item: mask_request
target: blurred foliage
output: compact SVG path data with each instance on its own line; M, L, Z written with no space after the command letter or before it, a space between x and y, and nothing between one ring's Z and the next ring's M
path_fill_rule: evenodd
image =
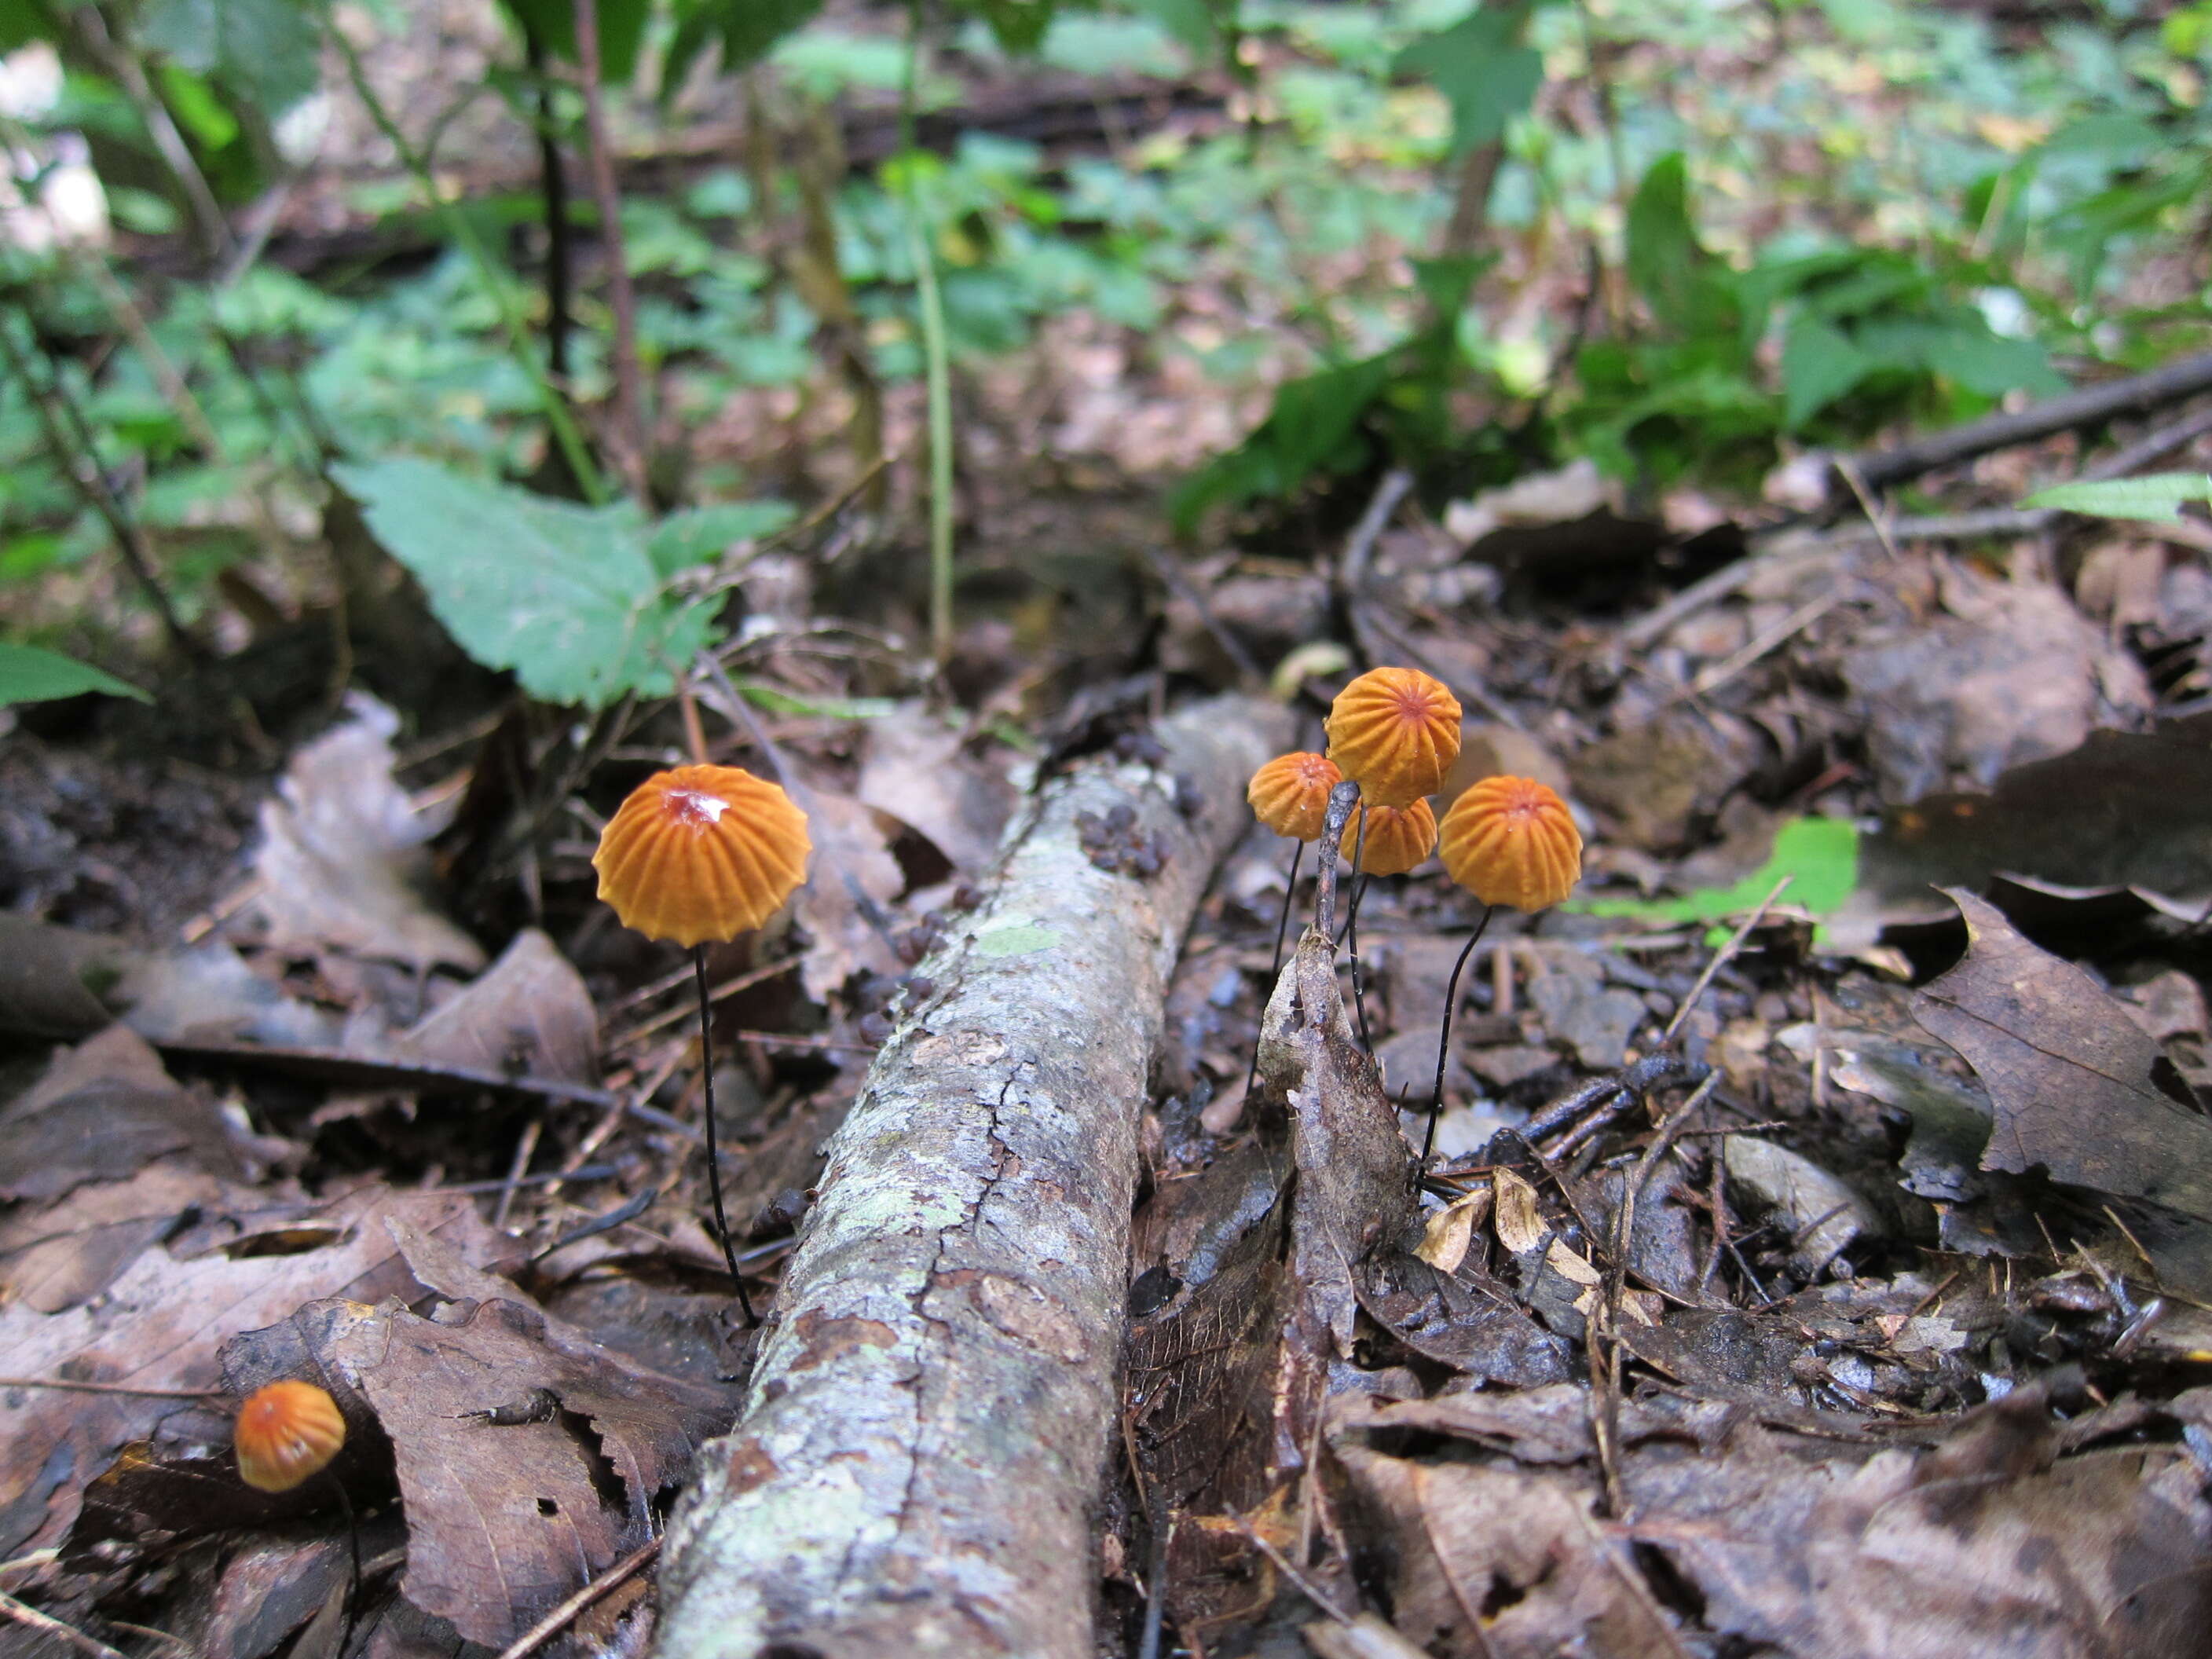
M1072 155L978 131L821 183L787 166L718 168L622 207L641 352L665 422L690 430L758 388L813 388L846 363L882 386L922 374L916 251L933 266L953 366L967 374L1033 348L1053 320L1079 312L1125 340L1129 374L1187 367L1258 417L1243 443L1166 481L1181 524L1265 526L1285 502L1394 464L1455 492L1583 453L1638 486L1745 489L1797 447L1855 444L1897 424L1955 422L2096 368L2134 369L2205 342L2203 295L2141 281L2201 239L2212 178L2212 0L2151 17L2119 3L2030 25L1887 0L1490 5L1429 0L1350 6L1268 0L988 0L825 17L816 0L601 0L603 59L635 119L683 123L690 89L740 72L798 148L825 106L957 114L969 75L1022 55L1061 74L1195 79L1229 100L1229 121L1127 133ZM114 481L188 623L218 606L217 579L236 566L312 591L313 558L274 572L270 526L308 526L345 479L462 642L549 698L591 702L656 686L710 605L695 571L679 581L654 562L655 533L677 537L705 568L751 532L653 529L645 512L528 501L501 479L558 490L539 400L501 335L502 301L544 327L543 204L530 193L467 198L460 210L498 258L481 270L452 247L410 266L301 278L248 261L220 283L180 282L102 251L0 238L0 329L35 362L76 453L58 460L33 386L0 383L0 572L34 639L84 650L88 615L149 632L126 587L105 580L113 538L71 471ZM118 228L189 245L195 209L159 130L170 127L216 196L236 207L281 173L290 123L318 85L325 14L301 0L130 0L94 15L34 0L0 0L0 50L50 42L61 66L58 95L0 135L33 196L89 159ZM518 514L548 570L586 543L642 584L616 629L600 596L582 596L573 661L532 661L532 641L493 638L433 514L404 509L406 479L455 512ZM515 45L488 82L520 117L581 155L566 0L501 0ZM608 395L607 313L594 286L578 297L565 386L586 407ZM430 205L410 179L349 184L349 204L422 236ZM750 514L757 480L677 465L674 498ZM1472 246L1445 246L1459 194L1489 156ZM789 257L792 226L819 221L825 266L811 275ZM526 29L549 61L546 81L524 60Z

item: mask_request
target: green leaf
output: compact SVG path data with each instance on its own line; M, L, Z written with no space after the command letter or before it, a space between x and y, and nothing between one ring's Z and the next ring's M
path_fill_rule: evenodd
M2021 503L2023 507L2056 509L2094 516L2166 521L2178 519L2179 505L2188 501L2212 501L2212 474L2176 472L2145 475L2124 479L2081 482L2051 487L2033 495Z
M1856 386L1876 366L1874 361L1834 325L1814 317L1801 317L1792 323L1785 337L1781 362L1785 398L1785 422L1793 429Z
M700 53L709 45L720 45L721 72L732 75L760 59L779 41L811 20L821 9L822 0L679 0L676 9L676 29L665 58L661 90L663 99L672 97Z
M251 100L266 117L278 116L313 92L319 83L320 37L313 15L301 0L148 0L139 28L143 44L167 58L172 66L216 80ZM179 107L179 118L191 120L191 111Z
M126 696L146 703L153 701L148 693L97 668L57 653L26 645L0 642L0 706L70 697L90 691Z
M602 82L617 83L628 81L635 70L638 52L651 11L650 0L601 0L596 8ZM572 64L577 61L573 0L501 0L526 37L534 36L550 53Z
M1681 153L1674 151L1654 162L1640 184L1628 210L1625 264L1630 279L1657 319L1674 332L1688 336L1735 336L1741 308L1731 273L1705 250L1698 239L1690 211L1686 162Z
M1396 73L1421 75L1431 81L1449 103L1454 117L1453 154L1462 154L1499 137L1510 118L1528 108L1544 76L1541 53L1520 43L1526 19L1517 8L1484 8L1444 30L1418 38L1400 52L1392 65Z
M788 524L796 516L794 508L781 501L764 501L708 506L671 514L654 527L647 545L647 555L660 574L667 577L717 557L732 544L768 535Z
M1676 899L1646 901L1596 899L1570 901L1564 908L1599 915L1630 917L1670 923L1711 921L1741 915L1755 908L1785 874L1794 878L1784 898L1789 904L1818 916L1839 909L1857 883L1857 830L1849 820L1800 817L1782 825L1771 856L1757 872L1729 887L1702 890Z
M674 689L670 665L685 664L708 640L713 607L673 599L647 550L647 532L633 507L587 509L458 476L425 460L404 459L333 469L339 483L362 504L368 525L381 544L422 581L437 617L471 655L489 666L514 670L525 690L544 701L602 708L629 691L663 696Z

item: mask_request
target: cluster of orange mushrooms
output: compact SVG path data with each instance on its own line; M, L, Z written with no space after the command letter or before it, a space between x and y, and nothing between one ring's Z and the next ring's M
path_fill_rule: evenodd
M1320 838L1330 792L1346 779L1359 785L1361 820L1352 861L1355 873L1365 877L1405 873L1439 850L1448 876L1486 907L1449 978L1424 1163L1428 1156L1440 1107L1460 974L1498 905L1533 913L1561 902L1580 878L1582 840L1566 805L1553 790L1533 779L1497 775L1474 784L1449 805L1440 825L1425 798L1439 790L1461 748L1462 708L1443 684L1416 670L1391 665L1355 678L1335 698L1326 722L1327 753L1294 752L1269 760L1251 778L1247 797L1261 824L1297 842L1277 935L1277 964L1304 846ZM1356 896L1350 932L1357 974Z

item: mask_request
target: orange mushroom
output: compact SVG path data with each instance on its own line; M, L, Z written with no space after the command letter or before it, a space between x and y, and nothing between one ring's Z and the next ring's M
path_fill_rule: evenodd
M1449 876L1486 905L1504 905L1533 913L1564 900L1579 879L1582 840L1565 802L1550 787L1531 779L1494 775L1466 789L1447 812L1440 829L1441 854Z
M779 787L739 768L693 764L656 774L634 790L605 827L592 862L599 874L599 896L613 906L624 925L690 948L757 928L775 913L803 882L811 847L805 815Z
M234 1427L234 1450L240 1480L255 1490L273 1493L290 1491L327 1468L343 1446L346 1437L346 1422L329 1393L313 1383L286 1378L257 1389L241 1406Z
M1461 973L1499 904L1531 912L1551 907L1566 897L1580 878L1582 839L1566 805L1553 790L1534 780L1500 775L1482 780L1465 790L1447 811L1440 827L1439 848L1448 875L1484 904L1484 914L1456 962L1448 981L1431 1114L1421 1156L1424 1167L1433 1143L1448 1064L1449 1035Z
M1417 799L1403 809L1370 804L1364 809L1365 823L1358 851L1358 873L1367 876L1388 876L1406 873L1426 860L1437 847L1439 826L1426 799Z
M1276 834L1305 844L1319 838L1330 792L1343 778L1337 765L1321 754L1304 751L1284 754L1265 763L1254 774L1248 787L1248 800L1260 822Z
M1462 708L1445 685L1418 670L1391 666L1374 669L1352 680L1334 699L1327 722L1328 756L1346 776L1358 782L1369 803L1401 808L1436 792L1460 748Z
M592 862L599 875L599 892L626 926L690 949L699 1011L704 1081L704 1136L718 1236L748 1328L757 1324L730 1236L720 1178L713 1084L710 1006L703 945L757 927L780 909L803 881L811 846L805 814L780 787L738 768L696 763L655 774L632 792L605 828Z

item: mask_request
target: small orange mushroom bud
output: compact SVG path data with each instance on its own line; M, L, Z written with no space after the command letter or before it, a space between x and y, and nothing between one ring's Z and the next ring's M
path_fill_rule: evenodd
M1294 751L1264 763L1254 775L1248 787L1248 799L1260 823L1275 833L1305 843L1316 841L1321 834L1330 791L1343 779L1338 767L1322 754Z
M288 1379L271 1382L254 1391L241 1406L234 1426L234 1447L240 1477L250 1487L272 1493L292 1490L329 1465L346 1440L346 1422L329 1393L313 1383Z
M1365 808L1366 820L1363 836L1358 840L1358 873L1371 876L1391 876L1408 872L1426 860L1437 845L1439 826L1426 799L1416 799L1409 806L1397 808L1370 804Z
M1483 780L1466 790L1446 812L1440 831L1441 854L1449 876L1484 903L1534 912L1557 903L1569 894L1580 878L1582 842L1565 803L1549 787L1531 779L1499 775Z
M599 896L609 902L626 926L687 947L727 939L761 925L778 910L803 881L811 846L805 815L780 787L739 768L694 764L653 775L632 792L605 829L592 862L599 873Z
M1327 720L1328 755L1346 776L1358 781L1369 802L1399 808L1437 791L1461 745L1462 707L1441 683L1418 670L1383 666L1356 678L1336 696Z

